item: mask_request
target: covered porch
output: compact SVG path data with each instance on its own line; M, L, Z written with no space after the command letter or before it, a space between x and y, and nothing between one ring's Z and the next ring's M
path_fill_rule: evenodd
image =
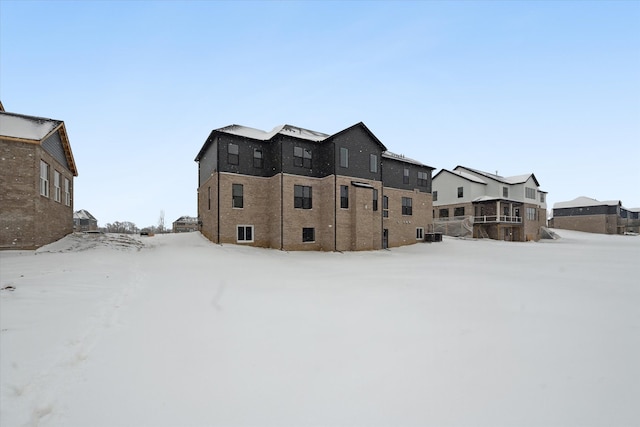
M522 214L524 209L522 202L507 199L491 198L483 197L473 201L474 210L473 225L473 238L488 238L496 240L515 241L525 241L525 237Z

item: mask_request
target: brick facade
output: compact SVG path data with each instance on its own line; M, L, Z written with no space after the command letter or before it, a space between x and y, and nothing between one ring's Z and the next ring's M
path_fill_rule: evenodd
M386 154L389 167L388 174L405 172L402 168L410 169L410 180L398 188L384 186L381 177L384 147L362 123L332 136L292 127L283 130L284 137L274 132L261 139L261 131L249 130L243 135L243 127L235 126L214 130L196 159L199 163L198 213L202 233L215 243L231 243L287 250L350 251L382 249L383 245L383 230L387 229L388 247L417 243L416 228L421 228L425 232L432 229L432 210L430 188L431 168L412 160ZM296 186L311 192L310 205L296 206ZM271 172L259 166L252 170L253 150L259 150ZM402 215L402 197L411 199L412 215ZM340 150L350 149L348 165L341 165ZM383 218L383 196L389 197L389 218ZM242 193L241 207L234 206L234 184L237 191ZM342 206L342 188L347 188L348 207ZM296 159L296 153L304 153L310 161L305 164L303 159ZM233 151L229 156L229 145L238 145ZM420 187L416 184L419 171L421 175ZM374 194L377 194L377 207L374 208ZM395 181L404 182L400 174ZM299 142L292 134L301 135Z

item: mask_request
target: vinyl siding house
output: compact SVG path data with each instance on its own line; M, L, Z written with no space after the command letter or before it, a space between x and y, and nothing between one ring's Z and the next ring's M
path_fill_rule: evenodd
M534 174L505 177L462 166L457 166L452 170L441 169L433 178L433 191L434 221L437 226L453 221L458 221L475 238L485 237L498 240L519 241L540 240L540 228L546 225L546 192L542 191Z
M195 159L198 164L198 217L201 232L214 243L232 243L287 250L310 250L333 251L370 250L413 244L424 239L424 233L432 225L431 178L432 168L414 160L392 154L362 122L331 135L288 125L279 126L269 132L236 125L213 130Z
M0 249L34 249L60 239L73 231L73 178L78 175L66 129L63 121L16 114L0 111Z
M553 228L590 232L592 233L611 234L638 233L640 229L639 209L628 209L623 207L621 200L600 201L586 197L579 197L573 200L555 203L553 207Z

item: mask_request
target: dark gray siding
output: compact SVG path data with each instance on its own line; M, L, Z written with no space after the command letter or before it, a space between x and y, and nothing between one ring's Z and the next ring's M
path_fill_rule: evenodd
M382 147L366 132L360 127L353 127L346 132L339 134L332 140L335 147L334 154L335 174L340 175L371 180L381 181L381 173ZM349 153L348 160L348 167L344 168L340 166L340 148L347 148ZM377 172L370 172L370 154L376 155L378 164Z
M385 157L382 161L383 174L382 178L384 186L388 187L408 190L419 189L419 191L424 192L431 193L432 173L432 168L426 166L422 166ZM418 186L418 171L427 173L427 186ZM409 182L404 184L404 170L405 168L409 169Z
M262 141L229 134L220 133L218 137L219 168L221 172L239 173L246 175L269 177L279 172L278 146L273 140L267 141ZM235 144L238 146L239 156L238 164L234 165L229 162L229 144ZM263 154L263 168L254 167L254 149L261 149Z
M603 205L601 206L575 207L569 208L565 208L553 209L553 217L572 216L595 215L616 215L618 212L617 206L609 206Z
M217 137L214 137L213 142L209 145L204 153L199 160L199 179L198 188L217 170L217 150L218 146Z
M282 171L285 173L313 177L323 177L333 173L325 162L326 156L323 151L327 149L327 144L307 140L297 139L281 135L277 138L281 145L282 165ZM311 150L312 155L311 164L311 168L294 165L294 147L299 147L304 149Z
M62 165L68 170L71 171L65 154L63 145L60 137L59 132L54 132L50 137L43 141L42 147Z

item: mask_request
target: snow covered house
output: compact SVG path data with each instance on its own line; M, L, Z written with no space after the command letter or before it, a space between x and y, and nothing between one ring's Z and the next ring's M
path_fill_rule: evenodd
M172 230L174 233L183 232L192 232L198 230L198 221L196 217L182 216L172 223Z
M540 228L546 225L546 192L541 190L537 179L533 173L508 177L493 174L462 166L457 166L452 170L442 169L433 178L433 188L434 224L439 225L452 221L460 221L473 237L486 237L498 240L521 241L540 240Z
M74 231L79 232L90 231L94 231L98 230L98 222L96 218L90 213L86 210L83 209L78 211L74 212L73 217L74 227Z
M606 234L623 234L629 232L640 233L640 221L639 217L640 209L628 209L623 207L620 200L599 201L588 197L579 197L573 200L555 203L553 207L553 227L555 228Z
M431 176L433 168L411 159L388 152L385 145L361 122L332 135L288 125L279 126L268 132L237 125L233 125L213 130L194 160L198 163L198 218L201 232L215 243L234 243L287 250L371 250L411 244L424 239L424 234L432 225Z
M73 231L73 178L78 175L66 129L63 121L17 114L0 111L0 249L34 249L57 240Z

